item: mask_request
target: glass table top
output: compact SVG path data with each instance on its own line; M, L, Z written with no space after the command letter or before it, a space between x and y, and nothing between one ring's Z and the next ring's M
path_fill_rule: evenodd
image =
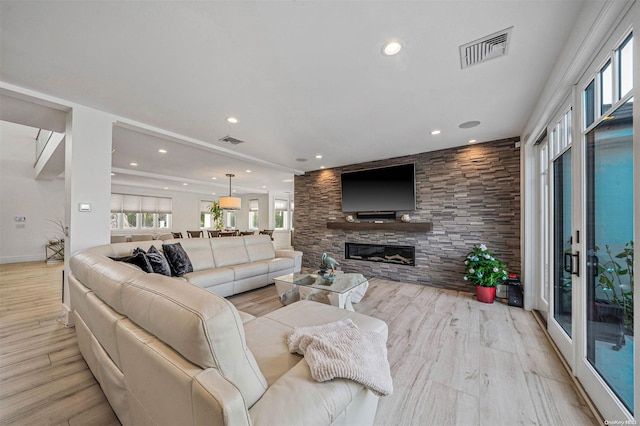
M341 271L336 271L332 279L326 278L319 274L317 270L307 268L303 268L301 272L288 274L275 278L274 280L290 284L339 293L344 293L368 281L362 274L354 273L344 273Z

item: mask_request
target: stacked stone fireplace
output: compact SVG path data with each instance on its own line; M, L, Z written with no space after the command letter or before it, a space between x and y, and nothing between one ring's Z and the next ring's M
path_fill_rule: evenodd
M373 262L378 262L402 265L415 266L415 247L411 246L401 245L366 244L345 242L345 259L349 259Z

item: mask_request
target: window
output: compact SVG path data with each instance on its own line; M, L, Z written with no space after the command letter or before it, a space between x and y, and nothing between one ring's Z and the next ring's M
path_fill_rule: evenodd
M200 200L200 229L212 229L216 227L213 220L213 216L210 210L212 205L213 201L205 200Z
M250 199L249 202L249 218L248 229L255 230L259 229L259 201L256 199Z
M123 194L111 194L111 205L110 228L113 230L131 230L140 229L149 230L170 228L171 215L172 211L172 200L169 198L164 198Z
M584 90L583 94L584 112L584 129L588 128L611 110L613 107L617 108L622 102L626 102L633 88L633 35L631 32L620 45L616 48Z
M225 227L229 229L236 229L236 211L235 211L230 210L225 212L226 214L225 223Z
M618 96L620 98L624 97L633 87L633 70L632 66L633 62L633 34L630 34L627 38L621 45L618 51L619 75L619 86L620 90Z
M290 221L291 219L290 225L290 229L294 230L294 203L292 200L290 203Z
M600 114L604 114L613 104L613 91L612 87L613 83L613 78L611 61L608 61L599 73L600 83Z
M288 201L284 200L276 199L275 202L274 228L275 229L286 229L288 216Z

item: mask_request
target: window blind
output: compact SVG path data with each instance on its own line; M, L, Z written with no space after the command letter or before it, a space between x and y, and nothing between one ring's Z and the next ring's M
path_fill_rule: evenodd
M136 195L111 193L111 213L149 213L172 214L172 199L163 197L140 196Z
M249 201L249 211L258 211L259 209L259 203L257 199L252 199L250 200Z
M276 199L274 204L275 208L274 206L275 211L287 211L287 207L288 202L285 200L280 200Z

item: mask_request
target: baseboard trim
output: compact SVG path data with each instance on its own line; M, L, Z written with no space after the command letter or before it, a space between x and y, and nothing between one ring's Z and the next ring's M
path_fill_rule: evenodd
M0 264L18 263L22 263L40 261L45 261L45 257L42 255L23 255L19 256L6 256L0 257Z
M573 383L576 387L579 393L586 403L596 420L603 425L605 424L605 420L599 412L581 384L573 374L572 370L548 332L546 323L543 317L538 311L532 310L532 315L538 324L560 360L563 366L569 375Z

